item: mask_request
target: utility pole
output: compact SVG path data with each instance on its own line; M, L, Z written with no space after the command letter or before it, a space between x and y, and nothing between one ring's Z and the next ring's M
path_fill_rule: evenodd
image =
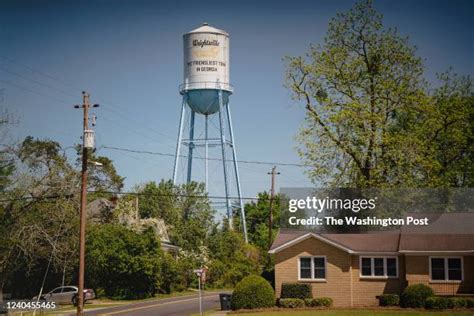
M272 243L272 236L273 216L273 202L275 194L275 176L280 174L280 172L276 172L276 166L273 166L272 171L267 173L267 174L271 175L271 185L270 196L269 217L269 247L268 247L270 250Z
M84 91L82 92L83 98L83 102L82 106L75 104L74 108L83 108L83 137L82 160L82 166L81 177L82 177L81 188L80 223L80 228L79 241L80 245L79 262L79 270L77 302L77 316L83 316L84 298L84 285L85 263L85 243L87 203L87 175L88 153L88 149L94 148L94 136L93 131L89 130L89 111L90 106L89 101L89 94ZM91 107L98 107L98 104L95 104Z

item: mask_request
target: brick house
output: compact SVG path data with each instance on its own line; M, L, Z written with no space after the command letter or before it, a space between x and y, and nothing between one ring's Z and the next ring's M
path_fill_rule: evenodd
M277 297L280 296L282 283L302 282L311 284L313 297L331 297L335 307L357 307L378 305L377 296L390 293L399 294L407 285L421 283L428 285L439 295L474 295L474 213L439 214L437 220L428 229L418 228L403 228L397 231L357 234L329 234L298 230L281 230L268 253L275 255L275 288Z

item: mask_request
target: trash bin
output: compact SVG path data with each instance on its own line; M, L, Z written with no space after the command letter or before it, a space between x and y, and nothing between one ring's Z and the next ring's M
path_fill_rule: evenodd
M231 294L220 293L219 295L220 299L221 310L231 310Z

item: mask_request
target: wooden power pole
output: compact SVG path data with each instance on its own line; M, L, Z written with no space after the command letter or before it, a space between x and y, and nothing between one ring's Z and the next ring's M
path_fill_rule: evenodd
M275 194L275 176L279 174L280 174L280 172L276 172L276 166L272 167L272 171L267 173L267 174L271 175L271 186L270 195L269 216L269 244L268 248L270 249L272 244L272 236L273 216L273 202Z
M85 241L87 213L87 176L88 154L88 149L93 147L90 142L90 134L93 142L93 135L89 129L89 110L90 106L89 101L89 94L83 91L82 93L83 97L83 102L82 106L76 105L75 108L83 108L83 146L82 150L81 193L80 218L80 225L79 244L80 248L79 257L79 273L78 282L77 305L77 315L83 315L84 301L84 286L85 264ZM94 104L93 107L98 107L98 104Z

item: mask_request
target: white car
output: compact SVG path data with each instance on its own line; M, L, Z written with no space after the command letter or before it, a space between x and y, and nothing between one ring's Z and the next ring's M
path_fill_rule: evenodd
M74 286L61 286L63 287L58 287L54 289L48 293L42 295L39 299L41 301L46 301L55 302L58 304L72 304L77 305L77 299L78 287ZM95 298L95 292L91 289L84 289L84 302L91 300ZM38 296L34 296L32 300L38 300Z

